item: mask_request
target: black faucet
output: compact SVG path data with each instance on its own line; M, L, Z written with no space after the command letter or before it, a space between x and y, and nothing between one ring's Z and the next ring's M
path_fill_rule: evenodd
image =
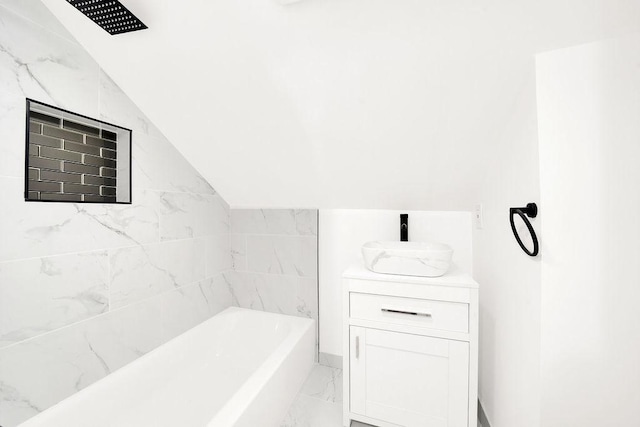
M407 242L408 240L408 214L400 214L400 241Z

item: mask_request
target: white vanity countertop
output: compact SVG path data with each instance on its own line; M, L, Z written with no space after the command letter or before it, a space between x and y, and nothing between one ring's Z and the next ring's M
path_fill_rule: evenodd
M366 269L362 263L353 265L344 271L343 278L367 280L390 282L398 282L414 284L420 284L436 286L458 287L479 289L479 284L469 275L453 268L443 276L439 277L425 277L376 273Z

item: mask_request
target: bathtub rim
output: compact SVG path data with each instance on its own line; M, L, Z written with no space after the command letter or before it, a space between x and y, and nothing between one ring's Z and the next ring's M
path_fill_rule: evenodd
M305 351L299 348L304 344L305 336L310 335L315 348L315 320L310 318L294 316L277 313L262 312L270 316L290 318L292 322L297 324L292 326L292 330L260 366L242 385L216 414L206 427L233 426L240 420L254 402L260 398L262 392L283 366L296 351ZM306 379L306 374L300 381L296 391L291 397L291 402ZM306 373L308 376L316 353L314 348L310 365ZM245 311L258 311L249 309L239 308ZM238 307L229 307L234 309Z
M205 323L217 317L234 313L248 313L252 316L267 317L278 319L286 318L286 322L290 329L282 341L275 346L271 353L262 362L254 372L250 374L234 393L225 401L219 411L213 415L202 427L208 427L229 404L234 401L239 392L246 389L248 383L254 384L260 378L263 386L268 383L269 377L260 376L256 380L256 374L260 373L264 374L264 365L269 361L274 364L270 372L274 372L285 362L287 353L282 354L284 348L292 350L297 342L301 341L305 333L314 332L315 319L249 309L234 306L230 306L200 323L178 335L115 371L51 406L43 411L19 424L17 427L39 427L47 425L52 412L71 409L82 402L76 402L84 397L83 394L90 393L92 389L103 387L111 381L117 381L117 377L125 375L127 371L132 371L139 365L166 349L168 345L188 339L192 336L202 332L197 330ZM253 400L260 393L259 387L251 393ZM242 407L245 411L249 407L252 400L248 400ZM229 411L241 417L244 412ZM272 360L278 356L277 361Z

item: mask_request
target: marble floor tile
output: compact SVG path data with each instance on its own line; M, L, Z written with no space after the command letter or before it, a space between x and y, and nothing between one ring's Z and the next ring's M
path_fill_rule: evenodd
M281 424L281 427L342 427L342 370L320 365L316 365L310 374ZM350 427L373 427L369 425L353 421Z
M342 356L321 352L320 351L319 358L319 364L325 366L342 369L343 363Z
M328 402L301 394L296 397L296 398L289 411L282 423L280 427L340 427L342 424L342 405Z
M317 365L313 370L303 386L301 394L312 397L332 403L342 403L342 370L325 366Z

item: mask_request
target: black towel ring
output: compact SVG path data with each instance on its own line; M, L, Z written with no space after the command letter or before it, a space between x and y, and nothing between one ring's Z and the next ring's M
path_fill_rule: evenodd
M536 203L528 203L526 207L510 208L510 225L518 244L525 253L530 256L533 257L537 256L539 249L539 243L534 229L527 217L534 218L537 216L538 210ZM517 232L514 221L514 217L516 214L521 217L527 228L531 236L534 246L532 252L524 245Z

